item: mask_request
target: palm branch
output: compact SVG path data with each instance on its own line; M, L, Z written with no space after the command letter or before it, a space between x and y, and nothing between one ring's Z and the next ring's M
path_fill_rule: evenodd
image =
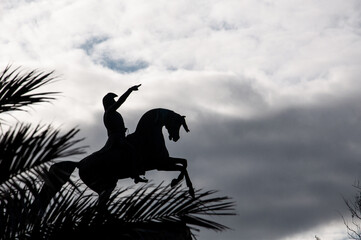
M83 153L83 147L73 147L78 143L83 139L74 140L74 136L80 131L74 128L67 132L61 133L59 129L55 129L50 125L41 125L39 124L34 127L30 124L22 123L18 123L14 126L8 128L0 133L0 184L9 184L10 179L15 178L19 180L23 178L28 174L38 172L44 167L56 159ZM55 80L53 71L46 73L41 71L35 70L23 73L19 67L12 70L9 64L0 75L0 114L6 112L17 110L24 110L24 106L41 102L47 102L54 99L53 95L57 92L44 92L38 91L39 88Z
M195 198L190 197L187 190L178 185L174 188L162 185L154 186L148 184L135 189L132 193L124 194L131 191L132 187L117 189L107 204L108 212L101 211L97 206L96 196L78 181L75 187L69 184L62 189L49 205L45 212L40 216L31 214L33 206L33 192L38 192L25 186L19 195L15 190L7 196L9 201L0 201L0 207L4 209L0 218L0 222L8 226L0 235L24 239L95 239L94 236L99 236L116 234L117 239L158 239L165 234L185 235L189 233L188 240L191 235L195 238L194 233L187 232L189 228L193 231L203 228L219 231L227 229L227 227L206 218L207 216L222 215L234 215L234 204L230 198L214 196L216 192L197 190ZM13 211L15 205L18 209L14 215ZM80 193L77 189L83 189ZM11 216L7 216L9 210Z
M52 96L58 92L35 92L33 91L47 84L56 80L56 78L53 71L49 72L44 72L36 70L33 70L29 72L22 73L19 67L11 71L11 65L8 65L3 71L0 75L0 113L17 110L24 110L24 107L33 104L43 102L47 102L51 100L56 99Z
M40 168L50 164L54 160L83 153L83 147L73 147L83 139L73 139L79 130L74 128L62 134L59 129L55 129L50 125L38 125L34 128L29 124L19 123L14 127L9 129L4 133L0 135L0 184L3 183L13 177L19 178L25 171L35 172Z

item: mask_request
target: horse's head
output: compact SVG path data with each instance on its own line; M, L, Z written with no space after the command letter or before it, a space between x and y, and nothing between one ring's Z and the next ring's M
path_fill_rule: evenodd
M172 141L176 142L179 140L180 136L179 132L180 130L180 128L182 125L186 132L189 132L189 130L185 120L185 116L182 116L178 114L174 113L174 115L169 119L165 125L166 129L168 130L169 136L169 140L174 140Z

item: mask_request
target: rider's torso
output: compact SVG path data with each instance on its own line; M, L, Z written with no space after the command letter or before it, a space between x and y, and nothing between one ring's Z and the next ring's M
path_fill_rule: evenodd
M116 138L120 137L124 138L125 136L125 131L126 131L123 118L120 113L119 113L116 111L105 111L103 118L104 124L107 130L108 137L112 137L110 136L115 135L118 137Z

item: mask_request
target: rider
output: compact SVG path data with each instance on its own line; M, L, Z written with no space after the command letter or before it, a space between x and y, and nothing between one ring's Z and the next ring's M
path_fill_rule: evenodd
M125 101L128 97L132 91L137 91L141 84L134 86L130 88L116 101L113 99L118 96L113 93L106 94L103 98L103 104L105 112L104 111L103 120L104 124L107 130L108 138L103 150L109 150L110 148L115 146L118 150L123 149L130 151L132 157L131 172L131 178L133 178L135 183L142 182L147 182L148 180L140 176L139 161L139 156L135 153L135 149L131 144L126 141L125 134L127 129L125 127L123 118L120 113L116 111Z

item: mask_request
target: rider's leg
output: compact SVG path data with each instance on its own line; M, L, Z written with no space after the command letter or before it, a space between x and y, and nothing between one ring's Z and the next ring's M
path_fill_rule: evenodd
M128 154L129 158L130 156L131 166L131 178L133 178L135 183L144 182L148 182L148 179L145 178L138 175L145 172L141 169L140 159L141 161L139 154L137 154L136 150L133 145L126 141L125 143Z

